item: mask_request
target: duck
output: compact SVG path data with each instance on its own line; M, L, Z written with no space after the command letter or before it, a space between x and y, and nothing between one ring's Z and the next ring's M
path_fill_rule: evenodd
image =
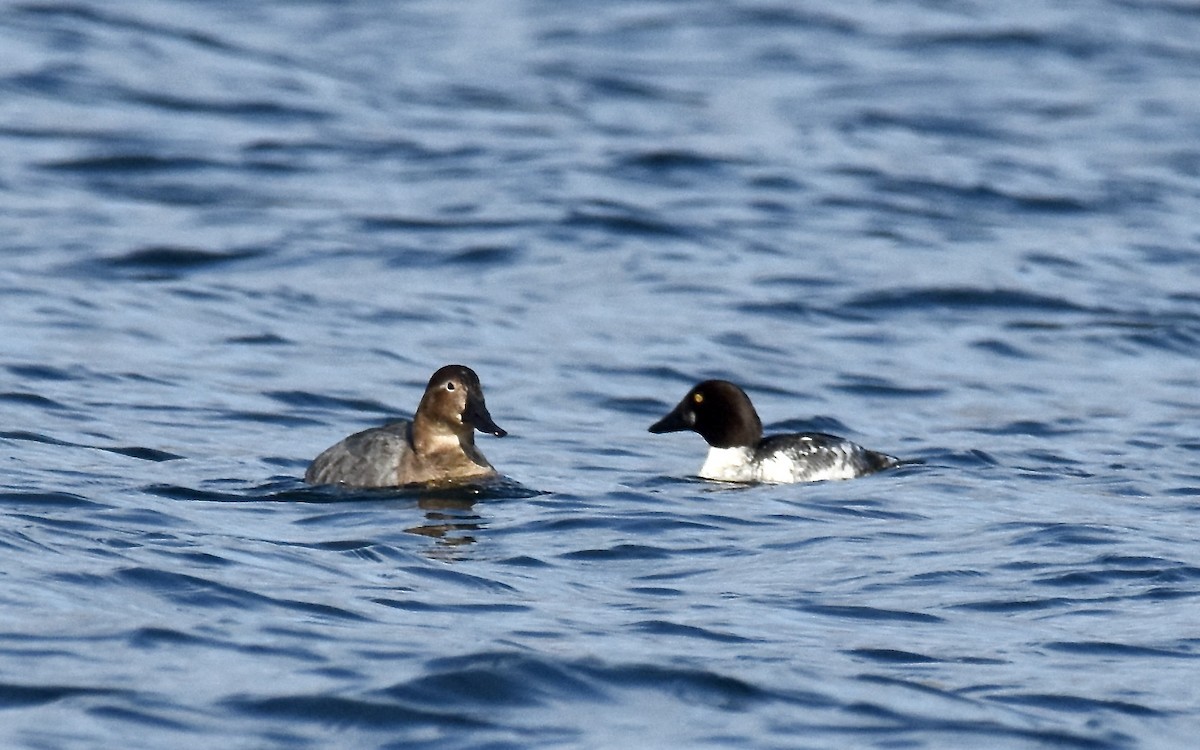
M649 427L649 432L659 434L680 431L693 431L701 435L711 448L697 476L710 480L739 483L795 483L856 478L899 465L901 460L888 454L867 449L845 438L818 432L809 432L763 436L762 423L749 397L738 385L724 380L706 380L692 387L672 411Z
M408 485L440 485L484 480L499 475L474 443L474 430L498 437L505 437L508 433L496 424L487 409L481 384L477 374L466 365L452 364L439 368L430 378L412 420L400 420L352 434L320 453L307 468L303 481L316 485L340 485L357 488L394 487Z

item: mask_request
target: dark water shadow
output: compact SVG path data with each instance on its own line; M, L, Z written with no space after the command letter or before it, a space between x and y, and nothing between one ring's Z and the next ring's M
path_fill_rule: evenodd
M425 553L438 559L452 560L460 558L461 549L476 543L479 533L487 528L486 518L475 509L478 503L526 499L549 493L532 489L506 477L484 482L441 486L405 486L390 488L354 488L337 485L312 486L290 476L274 478L266 483L248 486L230 479L230 489L210 489L161 484L147 486L143 490L150 494L177 500L222 503L293 503L333 505L375 503L413 507L423 512L423 522L404 528L405 532L430 539L436 546Z
M490 481L439 486L414 485L379 488L357 488L338 485L310 485L293 476L278 476L260 484L248 485L240 480L212 480L208 483L213 488L204 488L165 484L153 484L143 488L147 493L172 499L217 502L245 503L250 502L281 502L304 503L398 502L427 500L442 503L465 502L471 503L494 500L523 499L548 494L543 491L531 489L507 477L500 477Z
M153 462L162 462L182 459L184 456L157 449L144 446L110 446L73 442L30 431L18 430L0 432L0 439L32 442L64 447L91 449L102 451Z

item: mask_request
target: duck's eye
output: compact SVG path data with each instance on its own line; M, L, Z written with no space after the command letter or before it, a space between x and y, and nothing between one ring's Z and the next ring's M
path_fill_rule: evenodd
M447 382L445 387L447 391L454 391L456 387L454 383L452 382Z
M695 393L692 397L693 403L699 404L704 401L704 397L702 393Z

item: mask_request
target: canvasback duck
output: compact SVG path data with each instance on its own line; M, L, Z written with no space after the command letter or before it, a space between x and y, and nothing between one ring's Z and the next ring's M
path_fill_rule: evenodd
M312 484L341 484L352 487L388 487L415 484L439 484L496 477L497 472L474 444L474 429L500 438L508 434L494 422L487 409L478 375L463 365L446 365L433 374L411 421L402 420L353 434L322 452L308 467L303 480Z
M749 398L741 388L726 380L708 380L694 386L672 411L648 429L652 434L689 430L699 433L711 447L699 474L701 478L730 482L753 483L791 483L854 478L898 465L899 459L886 454L869 450L841 437L813 432L764 436L761 421Z

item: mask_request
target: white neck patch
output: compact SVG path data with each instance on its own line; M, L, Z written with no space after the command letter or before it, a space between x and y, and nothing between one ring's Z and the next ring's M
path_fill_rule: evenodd
M759 480L752 462L753 452L752 448L739 446L730 448L722 448L710 447L705 461L699 472L701 478L721 481L738 482L751 482Z

